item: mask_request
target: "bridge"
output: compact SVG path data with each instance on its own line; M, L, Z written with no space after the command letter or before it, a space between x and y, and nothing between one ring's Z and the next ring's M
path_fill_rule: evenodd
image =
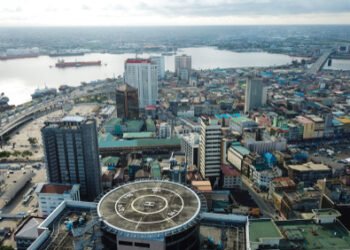
M64 100L73 100L74 98L78 98L94 96L106 96L107 98L114 99L115 97L115 87L113 83L111 84L106 84L101 87L97 86L89 91L80 90L76 92L72 92L69 96L62 97L62 96L57 97L47 103L43 103L37 104L19 112L13 115L12 114L12 119L6 118L0 118L0 141L2 141L3 137L11 133L24 124L46 114L63 108Z
M61 109L63 105L63 103L56 100L48 103L35 105L15 115L13 119L9 120L6 124L1 124L4 122L0 121L1 128L0 126L0 142L3 138L3 137L9 134L24 124L36 118L54 111Z
M307 73L309 74L313 74L313 75L318 73L323 67L327 61L330 56L335 52L331 50L328 50L324 52L308 70Z

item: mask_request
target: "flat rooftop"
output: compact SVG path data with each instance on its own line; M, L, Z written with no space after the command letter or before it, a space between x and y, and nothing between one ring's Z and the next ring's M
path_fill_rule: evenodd
M70 191L73 187L72 185L58 184L43 184L40 189L40 190L37 189L38 192L43 193L48 193L61 194L65 193L70 192Z
M263 219L259 220L253 220L249 221L249 238L251 242L258 242L262 241L259 239L267 239L272 238L274 239L279 238L283 238L283 236L278 228L272 219Z
M114 229L120 231L134 233L149 233L162 232L175 229L193 221L197 218L201 205L198 196L190 189L177 183L161 181L142 181L127 184L119 187L106 194L100 201L98 205L98 214L103 219L105 224Z
M322 164L318 164L311 162L307 162L309 163L306 163L298 165L288 165L288 169L289 168L293 170L302 171L328 171L331 169L326 165Z
M333 223L329 224L317 224L312 220L295 220L293 221L277 221L276 224L280 230L287 240L286 244L287 245L280 249L289 249L292 244L295 248L293 249L303 249L307 250L318 249L324 250L335 249L350 249L350 238L349 233L343 225L338 222Z

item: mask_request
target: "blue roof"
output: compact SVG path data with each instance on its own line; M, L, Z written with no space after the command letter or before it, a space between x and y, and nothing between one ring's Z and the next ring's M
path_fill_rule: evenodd
M240 113L237 113L233 114L215 114L215 117L218 119L222 119L222 118L226 119L231 118L236 118L241 117L241 114Z

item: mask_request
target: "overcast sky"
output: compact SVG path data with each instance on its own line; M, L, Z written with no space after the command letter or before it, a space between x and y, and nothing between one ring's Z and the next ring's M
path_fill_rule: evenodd
M55 0L0 0L0 26L71 26L110 25L114 26L137 25L230 25L255 24L350 24L350 0L168 0Z

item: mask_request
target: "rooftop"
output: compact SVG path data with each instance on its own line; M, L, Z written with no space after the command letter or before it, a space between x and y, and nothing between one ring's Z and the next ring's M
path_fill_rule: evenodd
M67 116L63 118L62 121L63 122L75 122L79 123L84 121L86 118L79 116Z
M129 133L124 133L123 135L123 139L133 139L150 138L155 137L155 133L153 132L127 132Z
M151 60L147 59L142 59L136 58L134 59L127 59L125 63L134 64L147 63L151 63Z
M279 177L274 179L273 178L272 183L273 183L275 187L291 187L296 185L294 181L288 177Z
M108 133L103 135L99 136L99 148L147 148L151 147L172 146L180 146L181 143L179 138L161 139L154 138L146 139L140 139L122 140L118 140L112 136Z
M231 148L236 151L240 154L244 156L244 155L248 155L250 152L250 150L245 147L244 147L240 145L232 145Z
M229 165L222 165L221 168L222 171L225 176L239 177L240 176L240 172L234 168Z
M343 225L338 222L327 224L317 224L312 220L290 220L288 221L277 221L276 223L282 233L288 241L287 246L285 246L285 249L290 249L289 246L293 245L295 249L303 249L307 250L316 249L326 250L333 249L350 249L350 238L349 233Z
M166 232L184 226L194 220L199 214L201 204L197 195L190 189L182 185L176 183L163 181L141 181L127 184L119 187L106 194L100 201L98 205L98 214L103 219L105 224L114 229L122 232L135 233L155 233Z
M62 194L71 190L72 186L70 185L57 185L48 184L44 185L41 191L41 193L55 193Z
M283 236L273 220L271 219L261 219L259 220L250 220L249 223L249 240L252 242L259 242L263 239L268 239L272 238L274 239L279 238L283 238Z
M307 162L309 163L306 163L298 165L288 165L288 169L289 168L293 170L300 171L327 171L331 169L326 165L322 164L318 164L311 162Z
M43 218L36 217L32 217L22 223L19 227L15 233L15 237L17 237L29 239L36 239L39 235L37 228L44 220Z

